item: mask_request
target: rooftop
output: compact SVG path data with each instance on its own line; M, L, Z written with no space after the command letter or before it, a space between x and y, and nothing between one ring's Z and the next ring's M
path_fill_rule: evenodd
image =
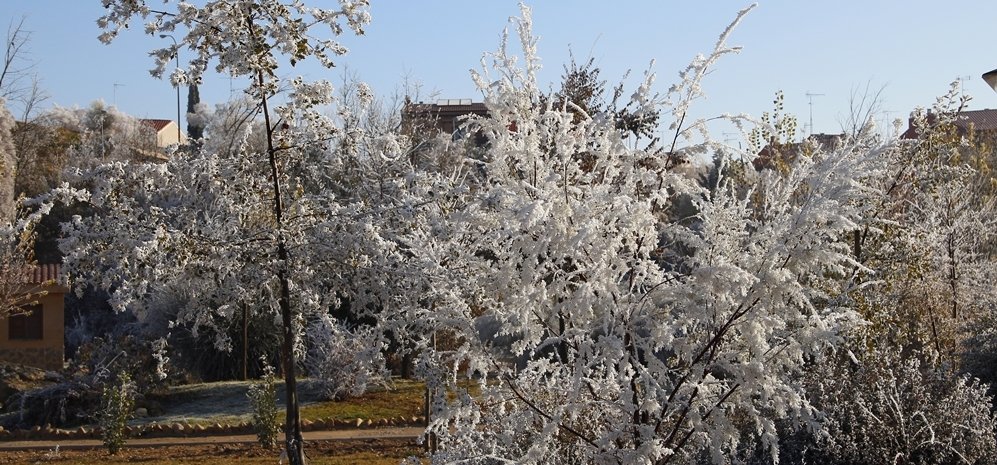
M144 125L151 127L157 132L162 130L171 123L174 121L167 119L141 119L140 122Z

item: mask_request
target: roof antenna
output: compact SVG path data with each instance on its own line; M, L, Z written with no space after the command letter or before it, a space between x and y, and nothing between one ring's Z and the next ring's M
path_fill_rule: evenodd
M809 135L812 135L814 130L813 121L813 97L823 96L826 94L818 93L812 93L808 90L805 95L806 95L808 99L809 111Z
M116 107L116 92L118 87L122 87L126 85L122 84L116 83L113 83L112 88L113 86L112 97L112 106Z
M961 97L965 95L964 86L966 81L971 79L972 77L968 75L964 76L961 76L957 78L960 84L959 83L960 91L960 95Z

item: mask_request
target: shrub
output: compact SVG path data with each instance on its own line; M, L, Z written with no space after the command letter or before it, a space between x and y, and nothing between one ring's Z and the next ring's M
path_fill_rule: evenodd
M162 340L147 340L135 335L94 337L81 346L67 368L52 384L18 394L11 402L10 410L19 410L18 415L2 424L6 428L27 428L49 424L56 427L66 428L97 421L103 399L102 395L106 386L113 382L115 373L120 381L122 373L127 373L133 394L133 401L142 406L142 396L169 380L164 370L167 361Z
M381 349L383 344L378 334L371 327L359 326L351 330L325 314L323 317L311 323L306 331L309 347L306 365L309 374L319 382L325 396L330 399L338 399L361 395L366 392L371 382L387 386L390 377Z
M98 421L101 431L101 439L111 455L116 454L125 443L127 438L126 428L133 411L135 402L135 385L126 371L119 375L116 383L109 383L104 386L101 397L101 410L98 414Z
M904 356L896 350L878 349L861 358L843 357L814 372L810 395L814 403L825 415L814 450L819 451L818 463L880 464L885 463L906 463L933 464L985 462L997 452L997 442L994 435L995 417L991 410L987 386L967 377L920 362L915 356Z
M273 367L264 362L264 373L260 380L250 385L247 395L250 399L252 410L252 423L259 442L264 448L273 449L278 445L281 428L277 399L277 387L278 379L274 372Z
M992 396L997 395L997 311L990 309L968 324L966 332L970 336L963 342L960 360L962 370L985 383L991 385L988 394Z

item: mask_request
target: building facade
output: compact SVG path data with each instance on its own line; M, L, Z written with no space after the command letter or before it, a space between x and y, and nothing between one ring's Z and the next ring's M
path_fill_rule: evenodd
M64 298L69 289L62 284L61 269L60 265L39 265L33 270L25 284L25 291L34 294L45 293L35 299L36 303L24 306L24 313L0 319L0 361L37 367L48 370L58 370L63 367L64 357L64 318L65 309Z

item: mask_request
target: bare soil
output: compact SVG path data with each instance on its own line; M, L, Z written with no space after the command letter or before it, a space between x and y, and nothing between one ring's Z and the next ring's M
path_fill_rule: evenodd
M119 465L136 463L149 465L188 464L230 465L241 464L263 464L272 465L278 462L280 450L267 450L255 445L237 444L208 444L204 445L191 445L135 448L127 446L116 455L110 455L102 448L67 450L40 450L0 451L0 464L90 464ZM311 465L371 464L376 465L397 464L407 457L423 455L421 447L406 439L366 439L342 441L308 441L305 449Z

